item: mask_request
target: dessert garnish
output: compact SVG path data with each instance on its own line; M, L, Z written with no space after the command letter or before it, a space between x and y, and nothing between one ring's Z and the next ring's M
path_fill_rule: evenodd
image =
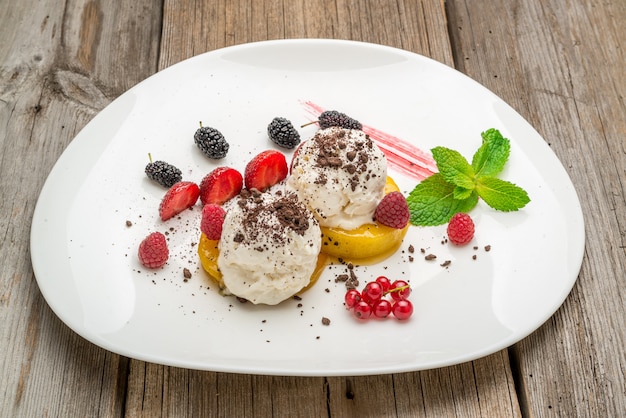
M243 186L243 177L239 171L230 167L218 167L206 175L202 180L200 184L200 199L203 206L210 203L222 204L237 195L241 190Z
M273 150L266 150L256 155L246 166L244 172L244 180L245 186L248 190L255 189L263 191L272 186L285 179L288 173L288 169L285 155L279 151Z
M144 170L148 178L156 182L164 187L169 188L178 182L182 180L182 171L173 165L166 162L158 160L153 162L151 154L149 152L149 161Z
M200 190L197 184L189 181L182 181L175 184L167 191L160 204L159 208L160 220L165 221L175 216L181 212L195 205L200 195Z
M301 142L300 135L289 120L283 117L275 117L267 127L268 137L277 145L283 148L292 149L296 147Z
M223 225L226 214L226 212L221 205L214 203L208 203L203 207L200 228L201 232L210 240L218 240L221 238Z
M391 315L400 320L408 319L413 314L413 304L407 299L411 293L410 285L405 280L397 280L392 283L386 276L379 276L373 281L366 284L362 292L354 288L347 290L344 300L347 309L353 312L356 317L360 319L369 319L372 315L378 318L385 318Z
M455 213L468 212L477 205L479 197L492 208L501 211L517 211L531 201L526 191L513 183L497 178L509 158L510 148L509 140L503 137L498 130L492 128L482 133L482 144L473 156L471 164L457 151L444 147L436 147L431 150L439 171L419 183L410 193L407 200L411 215L411 224L423 226L441 225L449 221Z
M410 217L410 212L405 198L400 191L392 191L384 196L383 198L376 208L374 215L374 219L381 224L392 228L401 229L405 227L409 221Z
M215 128L202 126L200 121L200 128L194 133L194 141L203 154L212 159L219 159L223 158L227 155L229 148L229 144L222 133Z
M347 129L352 129L361 130L363 126L358 120L352 118L344 113L333 110L324 111L319 115L318 120L310 122L301 126L301 127L305 127L314 123L319 123L320 129L324 129L335 126Z
M459 212L452 216L447 226L447 234L450 241L451 242L456 245L464 245L471 241L474 235L475 226L472 219L468 214Z
M140 243L138 251L138 256L141 263L146 267L152 269L156 269L162 267L167 261L169 257L169 252L165 236L159 232L154 232L150 234Z

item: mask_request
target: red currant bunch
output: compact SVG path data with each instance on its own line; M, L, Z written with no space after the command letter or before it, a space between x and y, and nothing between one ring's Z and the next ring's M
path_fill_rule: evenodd
M411 293L411 287L405 280L398 280L391 282L386 276L379 276L375 281L367 283L363 290L360 292L356 289L349 289L346 293L344 298L346 307L359 319L367 319L373 316L377 318L387 318L390 314L400 320L405 320L411 317L413 310L413 304L407 299Z

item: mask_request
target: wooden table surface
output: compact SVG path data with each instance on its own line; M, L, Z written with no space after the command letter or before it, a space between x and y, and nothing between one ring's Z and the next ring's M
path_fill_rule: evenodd
M623 417L626 410L626 290L626 58L626 2L622 0L500 0L261 0L247 1L137 0L120 2L111 0L0 0L0 261L0 417L95 416L302 416L505 417L512 416ZM39 291L30 260L29 235L34 207L43 184L55 161L83 126L120 94L155 72L200 53L242 43L281 38L329 38L358 40L397 47L433 58L472 77L504 99L536 128L562 162L578 192L586 221L586 248L578 281L560 309L534 333L511 347L471 362L433 370L388 375L348 377L278 377L196 371L147 363L108 352L80 338L54 315Z

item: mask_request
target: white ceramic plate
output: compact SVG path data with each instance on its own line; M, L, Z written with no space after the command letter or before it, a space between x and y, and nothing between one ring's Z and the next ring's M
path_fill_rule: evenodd
M39 287L54 312L77 334L108 350L137 359L174 366L215 371L285 375L355 375L411 371L450 365L479 358L515 343L536 329L558 309L571 289L580 269L584 244L584 224L577 195L562 165L539 134L507 104L477 83L449 67L413 53L372 44L326 40L289 40L248 44L210 52L179 63L145 80L115 100L81 131L58 160L42 190L33 218L31 242L32 260ZM356 269L362 283L381 274L412 281L415 314L407 323L393 319L358 322L342 306L345 287L333 279L346 268L331 267L301 301L290 300L276 307L254 306L220 296L200 267L193 244L198 241L199 207L163 224L156 209L165 191L142 174L150 152L155 159L164 159L182 168L185 179L197 181L219 164L242 168L255 153L273 147L266 135L266 126L274 116L285 116L299 126L311 118L309 101L328 109L338 109L373 127L426 150L438 145L453 147L469 158L480 144L480 133L493 126L511 140L511 156L502 177L526 188L533 202L517 213L497 213L481 203L471 212L478 228L472 245L460 248L441 243L446 229L411 227L401 251L383 263ZM166 267L153 273L141 268L136 255L139 242L151 231L170 231L171 257ZM228 156L217 164L202 156L192 140L199 121L221 130L232 145ZM392 169L390 173L407 194L417 181ZM438 255L435 262L425 260L419 249ZM316 126L299 129L304 138L314 134ZM183 267L194 273L189 281L183 282ZM410 243L417 249L411 263L407 250ZM330 326L321 325L322 316L331 319ZM444 259L453 261L447 268L439 266Z

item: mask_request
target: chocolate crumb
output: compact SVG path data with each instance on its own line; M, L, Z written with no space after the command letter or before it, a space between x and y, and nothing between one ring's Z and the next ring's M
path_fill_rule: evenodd
M476 260L477 258L476 254L475 253L472 257L473 260Z
M409 245L408 249L409 253L414 253L415 251L415 249L413 245L411 245L413 244Z
M349 276L346 274L341 274L336 277L335 282L340 282L338 281L345 282L348 280Z
M441 265L442 267L446 267L450 265L451 264L451 260L448 260L444 261Z
M341 158L337 157L328 157L327 162L328 160L328 165L332 167L339 167L343 164Z
M414 261L414 257L413 256L409 256L409 258L408 256L409 262L413 262Z
M325 288L325 292L328 293L330 293L330 289L329 288Z
M423 248L421 248L420 251L423 255L425 253L425 249Z
M298 295L294 295L293 298L295 300L299 300L297 301L303 300L301 299L303 298Z
M485 251L488 252L491 250L491 245L486 245L484 248Z
M129 220L128 219L125 223L127 227L131 227L133 225L131 221Z
M183 275L185 279L190 279L192 276L192 274L190 270L186 268L184 268L183 271Z
M321 319L322 324L326 326L330 325L330 319L326 317L322 317L322 321Z
M429 261L434 260L437 258L436 255L432 254L429 254L425 256L425 260Z

